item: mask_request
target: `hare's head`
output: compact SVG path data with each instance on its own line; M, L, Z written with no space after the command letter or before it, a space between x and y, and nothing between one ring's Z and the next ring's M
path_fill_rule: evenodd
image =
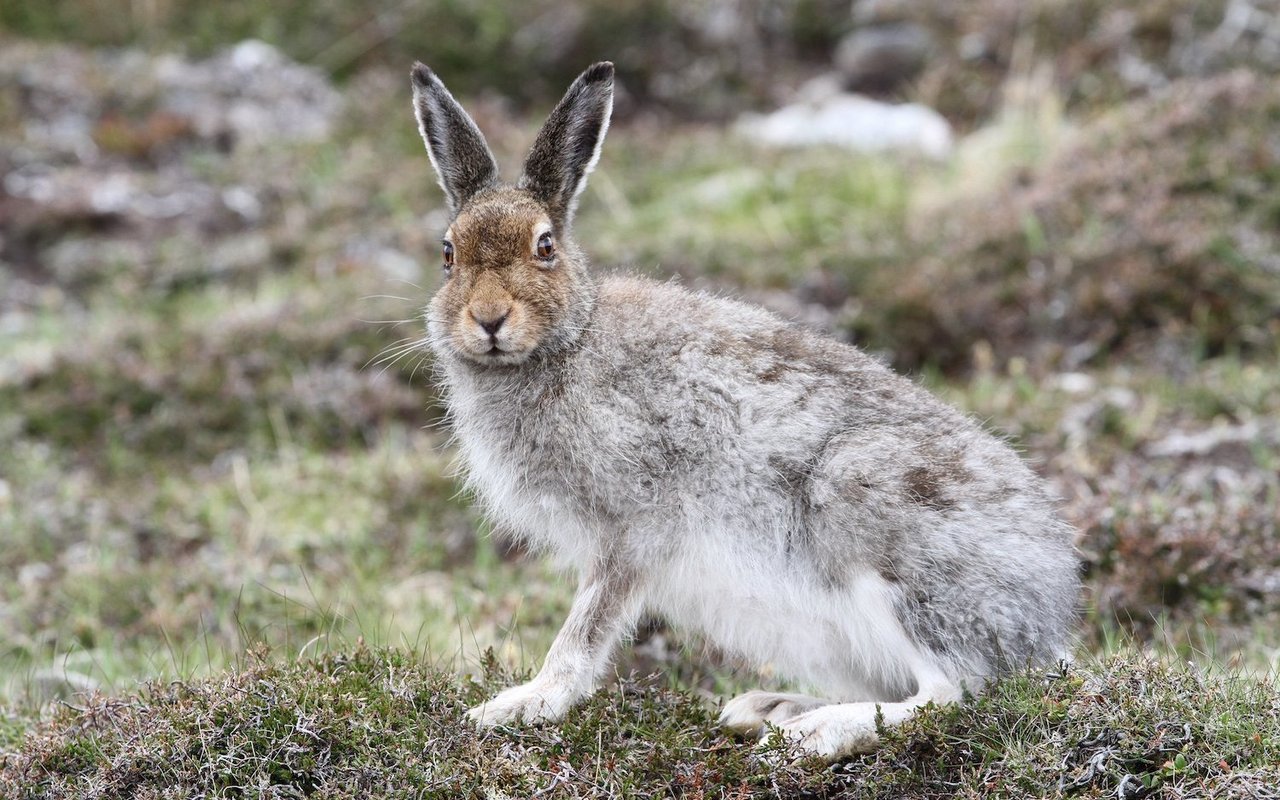
M454 218L441 240L445 280L430 304L428 326L433 347L484 365L521 364L537 354L552 352L575 341L589 318L594 294L585 259L569 236L577 199L600 152L612 109L613 64L605 62L593 65L576 79L539 132L516 185L501 183L494 158L475 123L431 70L419 62L412 71L415 110L421 134Z

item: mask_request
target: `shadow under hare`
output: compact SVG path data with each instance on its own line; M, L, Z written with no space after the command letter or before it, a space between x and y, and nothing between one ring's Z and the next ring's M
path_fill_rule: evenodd
M769 722L806 751L830 758L875 748L877 723L898 724L926 702L955 702L1002 673L1064 657L1079 590L1072 530L1057 518L1045 487L1010 448L972 421L857 349L795 326L757 307L638 278L596 276L570 234L576 200L600 154L612 107L613 65L599 62L577 77L538 134L517 184L504 184L481 132L432 71L417 63L412 76L417 122L453 215L443 243L445 277L427 312L428 336L468 480L489 513L576 573L580 581L571 611L535 678L500 693L468 713L480 725L556 720L593 690L619 644L646 611L706 637L716 645L820 692L820 696L751 692L727 702L720 721L738 732L767 735Z

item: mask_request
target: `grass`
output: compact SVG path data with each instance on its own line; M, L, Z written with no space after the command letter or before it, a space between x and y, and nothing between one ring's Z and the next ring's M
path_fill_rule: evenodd
M1265 335L1275 327L1265 243L1274 214L1273 88L1237 78L1179 87L1164 100L1098 119L1059 120L1062 104L1048 101L1030 123L1002 121L963 144L958 164L930 165L815 151L758 150L719 128L638 118L615 126L576 227L594 260L764 300L874 348L947 399L1007 434L1062 496L1088 571L1079 664L1062 675L1017 675L962 708L935 709L887 738L882 752L829 767L763 761L714 729L714 701L758 682L654 622L619 662L620 680L559 726L479 735L459 723L462 708L535 667L566 613L570 583L489 531L459 490L426 363L417 349L394 350L420 336L420 308L434 285L440 201L406 107L403 70L352 73L331 139L254 149L191 138L103 152L101 167L255 197L260 215L167 222L20 205L0 219L0 743L0 796L404 796L655 795L746 797L1119 796L1268 796L1278 758L1276 669L1280 382ZM109 104L150 109L154 87L115 84L94 53L66 62L54 51L23 44L24 91L0 58L0 145L57 170L71 157L23 126L29 97L59 96L41 70L103 93L85 101L90 119ZM1170 172L1174 163L1212 181L1146 180L1176 220L1203 209L1190 246L1165 261L1107 229L1069 223L1098 185ZM1206 315L1196 282L1163 287L1162 316L1126 318L1136 332L1069 363L1060 354L1116 311L1090 301L1089 287L1132 288L1125 276L1158 277L1167 262L1212 276L1237 325ZM530 120L483 101L473 105L509 176L532 135ZM1026 336L1020 298L1077 303L1076 328L1039 324ZM1173 126L1172 145L1148 148L1119 125L1146 110ZM1204 137L1210 116L1189 97L1237 108L1232 135ZM1035 265L1071 263L1098 280L1054 283ZM1140 251L1152 270L1106 272L1109 257ZM1118 168L1062 177L1080 153ZM1193 160L1164 161L1180 141L1200 148ZM1248 182L1231 177L1256 161Z
M362 637L373 644L395 644L472 661L485 647L496 647L505 659L547 647L555 616L567 609L567 587L549 578L537 563L512 562L495 553L492 539L475 537L476 521L444 470L435 442L420 432L389 430L368 450L332 455L287 450L271 461L232 456L224 473L163 478L141 495L134 481L63 485L56 514L38 506L7 514L7 568L19 577L2 594L14 616L6 625L5 671L13 676L7 690L21 694L36 666L86 676L108 688L127 688L132 676L186 677L220 669L249 643L264 642L293 653L344 647ZM34 472L15 477L11 490L23 497L42 492L42 482L56 480L54 464L34 465L29 450L10 451ZM519 620L527 639L514 638L510 630ZM95 523L94 505L110 506Z
M786 152L754 151L746 161L727 148L723 129L696 129L683 136L679 148L672 148L654 131L642 130L620 137L592 184L599 189L585 202L581 229L602 231L592 244L612 262L654 272L679 274L690 280L713 278L750 289L792 286L822 272L837 276L845 292L854 291L861 275L876 268L895 247L894 233L902 228L911 178L929 168L821 149Z

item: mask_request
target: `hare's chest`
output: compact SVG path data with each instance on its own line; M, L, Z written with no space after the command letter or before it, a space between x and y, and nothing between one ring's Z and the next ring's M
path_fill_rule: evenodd
M495 429L479 430L459 419L456 432L467 484L479 497L489 515L534 547L547 551L566 566L580 565L590 560L595 547L589 522L579 510L581 504L567 490L556 463L563 461L563 455L553 451L544 444L522 437L519 431Z

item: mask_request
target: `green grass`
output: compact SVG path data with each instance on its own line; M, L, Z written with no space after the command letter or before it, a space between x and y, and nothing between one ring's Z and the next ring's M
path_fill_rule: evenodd
M623 135L612 141L608 159L593 178L594 191L584 200L581 230L598 230L586 242L605 257L602 261L651 272L729 280L741 288L790 287L821 271L833 273L853 292L863 274L877 268L895 246L904 222L911 181L930 171L928 165L912 165L821 148L790 152L763 151L727 137L723 130L693 130L682 136L677 149L662 139Z
M549 643L557 617L567 611L568 587L534 562L513 562L495 553L492 539L475 537L477 521L451 479L434 436L392 428L365 450L330 454L286 448L273 458L232 456L224 472L162 477L141 496L133 481L61 485L55 515L47 507L19 505L0 515L7 528L6 566L19 577L0 593L13 615L5 627L6 648L0 657L10 696L23 697L33 671L50 668L85 675L109 689L125 689L140 676L189 677L222 669L247 645L263 641L292 654L345 648L361 638L372 644L395 644L472 664L484 648L495 647L503 658L519 661L522 651L541 652ZM39 464L33 450L10 451L33 472L14 477L11 490L23 497L38 494L58 476L57 464Z

